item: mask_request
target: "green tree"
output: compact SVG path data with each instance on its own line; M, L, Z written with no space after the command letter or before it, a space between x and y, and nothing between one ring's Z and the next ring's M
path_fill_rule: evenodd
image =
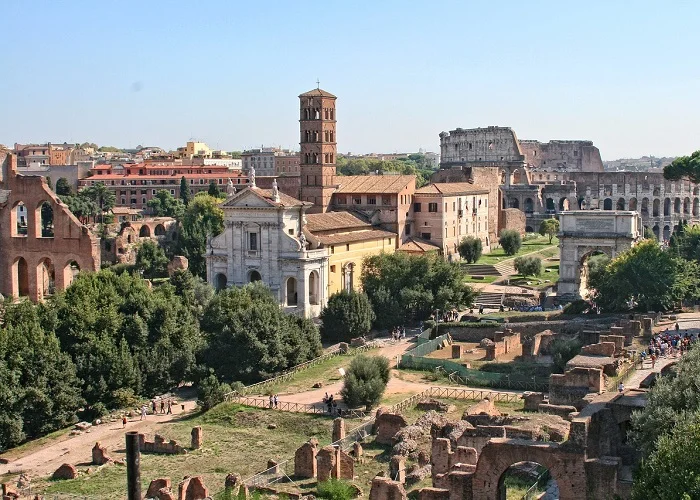
M76 376L76 368L68 355L61 351L59 343L53 332L44 330L38 313L39 308L27 301L13 303L8 300L3 305L3 322L0 328L0 451L16 445L25 439L31 439L63 427L75 421L77 411L84 403L80 395L80 383Z
M221 200L200 192L188 205L181 220L181 228L177 243L177 253L188 258L189 262L189 268L194 275L206 278L206 245L208 236L216 236L223 232L223 211L219 205Z
M62 196L72 196L72 190L70 185L68 181L65 177L60 177L56 183L56 187L55 191L57 195Z
M400 252L390 254L381 254L368 257L363 261L362 281L363 289L369 298L374 311L381 311L376 320L376 325L380 328L389 328L403 324L410 319L427 319L435 309L445 310L454 308L458 309L471 304L475 296L473 290L465 283L466 275L459 265L445 261L437 256L427 255L415 256Z
M212 180L209 185L208 189L208 193L209 195L217 198L221 197L221 192L218 185L216 181Z
M675 303L684 299L691 299L698 296L697 283L700 276L700 268L696 262L684 260L674 256L670 251L664 251L654 240L644 240L629 250L619 255L606 266L604 272L590 276L589 283L596 292L594 297L598 306L607 311L627 311L633 304L638 310L647 311L668 310Z
M694 183L700 183L700 150L693 152L690 156L684 156L676 158L672 163L664 167L664 178L671 180L679 180L683 178L687 178Z
M171 217L179 219L183 216L185 208L182 200L178 199L171 195L169 191L165 190L159 190L153 198L147 202L147 206L153 213L156 217Z
M322 312L320 318L322 322L321 335L323 339L348 342L353 338L366 335L371 329L375 316L372 306L366 294L343 290L334 294L329 298L328 303Z
M691 261L700 262L700 228L696 226L688 227L681 223L679 230L675 232L671 237L669 244L670 249L673 254L686 260Z
M111 211L115 204L116 198L114 191L107 188L103 182L97 182L94 185L87 187L80 191L79 196L83 197L91 202L92 207L96 208L96 212L92 214L93 216L98 215L100 216L100 223L103 223L104 213Z
M199 382L197 390L198 399L198 403L205 412L225 400L225 395L231 391L231 387L225 383L221 383L213 373Z
M182 176L180 183L180 199L186 208L189 204L190 200L190 195L189 186L185 177L186 176Z
M320 335L313 321L282 313L277 301L263 283L257 282L241 287L228 288L217 293L208 305L202 317L201 327L206 336L207 345L202 358L206 365L214 369L217 376L225 380L239 380L245 383L256 382L317 356L321 351Z
M115 153L122 152L124 151L122 149L110 146L103 146L98 149L99 152L111 152Z
M50 176L46 176L47 187L52 190L53 190L52 180Z
M155 242L148 240L142 243L138 246L135 264L135 268L139 270L146 279L158 278L167 276L167 266L169 261L163 249Z
M390 375L389 362L387 358L380 356L373 356L357 355L352 361L345 374L343 387L340 393L345 403L352 409L363 405L368 409L378 404L386 388Z
M655 234L653 232L649 227L645 226L644 229L644 238L647 239L655 240L657 239Z
M522 243L521 237L519 232L515 230L506 230L501 231L499 238L499 243L503 249L506 255L514 255L520 250Z
M580 353L582 346L581 341L577 338L567 338L557 337L550 345L547 349L552 358L555 373L564 373L567 362Z
M464 237L458 247L458 251L462 259L463 259L468 263L474 263L478 261L482 254L483 246L480 238L474 237Z
M516 270L520 275L525 276L538 276L542 274L542 262L540 258L532 256L527 256L523 257L517 257L514 261L514 266Z
M539 234L543 236L549 236L549 242L551 245L553 237L557 235L559 231L560 224L558 219L554 218L550 218L542 221L539 228Z

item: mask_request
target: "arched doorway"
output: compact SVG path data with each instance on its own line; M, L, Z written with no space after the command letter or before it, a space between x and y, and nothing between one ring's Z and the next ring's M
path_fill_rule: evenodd
M526 233L533 233L534 231L532 226L526 226Z
M660 239L660 229L657 223L652 229L652 231L657 241Z
M36 238L54 238L54 213L51 204L45 201L40 203L36 210L36 219L38 222L36 229Z
M674 213L679 214L681 213L681 199L679 198L675 198L674 203Z
M569 208L569 203L567 199L568 198L562 197L559 201L559 211L567 211Z
M629 202L629 210L632 211L636 211L637 209L637 199L635 198L631 198Z
M663 231L663 239L664 241L668 241L670 239L671 231L670 227L669 225L665 225Z
M612 199L608 198L607 198L604 200L603 207L604 210L612 210L613 208L613 204Z
M516 198L509 198L509 208L515 208L515 209L519 208L519 200Z
M616 205L616 210L625 210L625 202L624 198L619 198Z
M533 213L533 206L534 206L532 198L526 198L524 202L524 210L527 214Z
M50 258L43 258L39 263L37 267L37 288L39 299L55 294L55 271L53 263Z
M519 169L517 169L512 172L511 180L511 184L520 184L521 182L521 173Z
M224 290L227 286L227 278L225 274L221 273L217 273L214 282L215 290L218 291Z
M287 307L293 306L297 306L297 298L298 300L297 291L297 280L293 277L289 277L286 282L285 290L286 292L285 303Z
M150 227L148 225L144 224L145 225L142 225L139 231L139 237L150 237L151 235Z
M155 228L155 236L163 236L167 233L163 224L158 224Z
M694 198L693 203L693 207L692 212L693 216L699 216L700 214L700 199L698 198Z
M313 305L319 304L319 274L315 271L311 271L309 275L309 280L308 284L309 290L309 303Z
M547 198L546 201L546 209L547 213L554 213L555 211L555 203L553 199L551 198Z
M29 271L27 261L22 257L18 257L13 264L12 275L13 294L18 297L29 296Z
M658 217L660 214L660 201L657 197L653 202L653 215L654 217Z
M74 260L70 260L72 261L67 262L63 269L64 285L63 283L64 289L71 285L77 275L80 271L80 265Z
M664 216L670 216L671 214L671 199L669 198L665 198L664 203Z
M503 473L499 479L497 495L498 500L539 498L546 492L550 493L546 498L559 498L558 494L559 490L556 480L552 478L548 468L536 462L519 462L512 465Z
M686 197L684 200L683 205L683 212L685 215L689 215L691 210L691 205L690 198Z
M251 270L248 275L248 282L251 282L262 281L262 278L260 273L256 270Z

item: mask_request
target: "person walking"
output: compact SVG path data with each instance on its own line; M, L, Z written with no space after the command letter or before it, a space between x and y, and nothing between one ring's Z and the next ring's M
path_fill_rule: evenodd
M167 405L167 414L172 414L172 401L170 400L168 400Z
M274 398L274 406L276 410L278 407L278 397L275 393Z
M126 415L123 415L122 420L123 428L125 428L127 423L127 419Z
M624 384L621 382L620 381L618 388L619 393L623 393L624 391Z
M147 413L147 409L146 405L143 405L141 408L141 420L142 420L146 419Z
M152 408L154 416L156 413L157 415L157 405L155 400L152 400Z
M269 408L272 409L273 407L273 395L270 395L269 398Z
M164 400L161 399L160 406L160 410L161 414L165 414L165 404Z

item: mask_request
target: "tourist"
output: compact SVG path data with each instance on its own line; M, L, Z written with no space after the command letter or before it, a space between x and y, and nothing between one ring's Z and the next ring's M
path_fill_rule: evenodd
M406 330L405 326L402 326L401 333L402 339L405 339L406 337Z
M172 401L169 399L167 403L167 414L172 414Z
M273 407L274 402L273 395L270 395L269 398L269 408L272 409Z
M142 420L146 419L147 413L147 406L145 405L144 404L141 408L141 420Z
M278 408L278 397L275 393L274 398L274 407L277 408Z
M165 414L165 403L163 399L161 399L160 406L160 410L161 414Z
M123 429L124 427L125 429L127 422L127 418L125 414L122 418Z
M623 393L624 391L624 385L621 381L618 386L618 389L619 393Z
M156 413L157 415L157 408L156 401L154 400L152 400L152 408L154 416Z

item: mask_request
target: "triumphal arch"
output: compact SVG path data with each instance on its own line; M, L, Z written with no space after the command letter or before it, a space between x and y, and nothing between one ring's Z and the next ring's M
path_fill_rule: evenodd
M575 300L581 298L582 278L586 270L586 261L593 255L602 253L612 258L634 246L642 237L642 223L640 214L635 211L616 211L578 210L560 212L560 231L559 235L560 247L560 277L558 283L558 295L561 300Z

